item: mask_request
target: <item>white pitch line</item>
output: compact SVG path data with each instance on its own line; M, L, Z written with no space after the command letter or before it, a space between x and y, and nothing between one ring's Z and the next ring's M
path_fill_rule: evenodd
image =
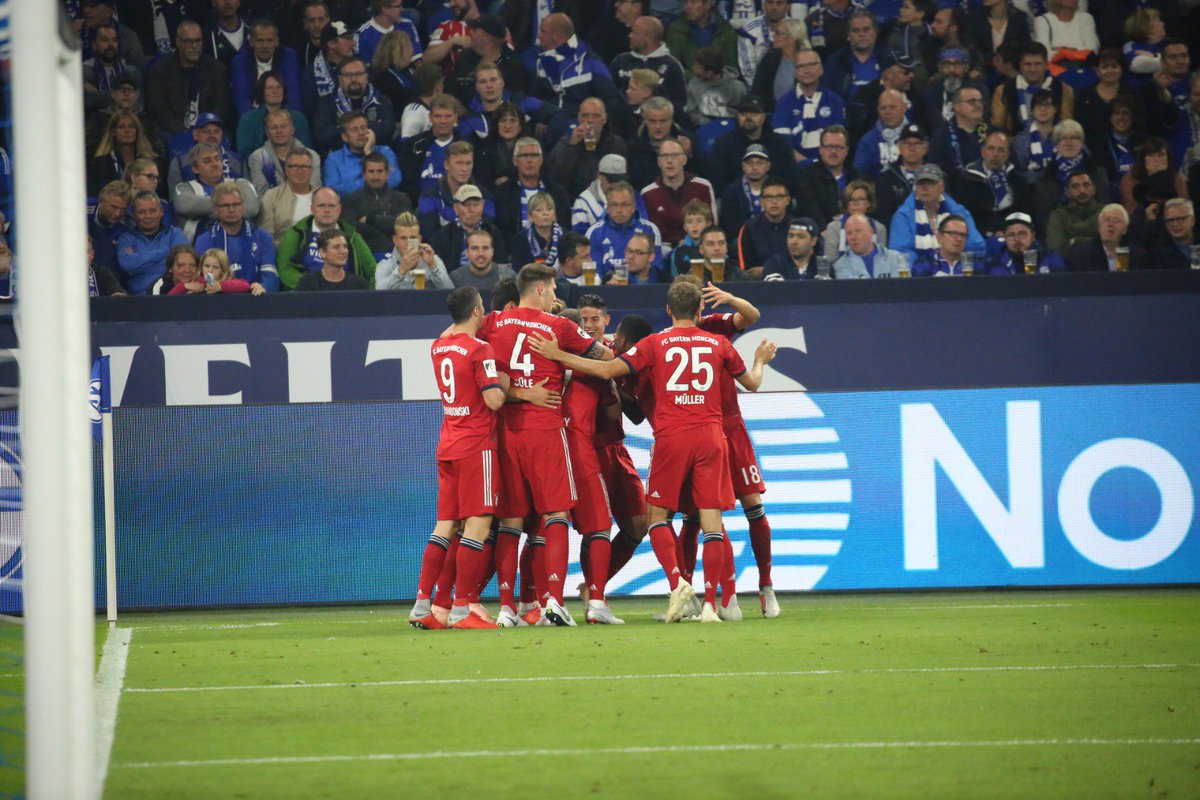
M840 742L743 743L708 745L684 745L533 749L502 751L441 751L312 756L290 756L234 759L186 760L159 762L132 762L113 765L121 768L136 769L325 763L331 762L408 761L484 758L510 759L537 756L587 756L730 752L864 750L936 748L977 748L1077 746L1188 746L1200 744L1200 738L1071 738L1067 739L1023 739L964 741L862 741Z
M508 683L647 680L710 678L833 676L846 675L928 673L1021 672L1096 670L1139 670L1197 668L1200 664L1101 664L1097 665L1035 665L1025 666L885 668L857 670L827 669L771 671L624 674L618 675L532 676L443 679L413 679L409 680L328 682L187 687L142 687L125 689L125 693L176 693L321 688L419 686Z
M102 799L115 732L119 704L125 678L126 664L133 630L126 627L110 629L107 635L100 664L95 681L95 715L94 719L96 747L96 797Z

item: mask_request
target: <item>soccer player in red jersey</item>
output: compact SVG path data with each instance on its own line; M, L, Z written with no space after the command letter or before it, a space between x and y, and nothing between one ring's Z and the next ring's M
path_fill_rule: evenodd
M563 589L568 563L568 512L575 507L577 496L571 466L562 410L520 402L507 404L502 411L503 448L500 452L501 497L501 522L495 552L502 607L496 621L507 627L519 625L513 588L516 577L518 543L523 519L531 509L544 518L548 599L544 611L546 618L559 627L576 624L563 605ZM500 369L508 374L512 387L523 390L540 385L549 390L561 392L564 369L562 365L531 350L529 341L538 335L555 337L567 351L593 359L610 360L613 353L569 321L546 312L554 305L556 270L541 264L527 264L516 275L520 301L517 309L487 315L479 331L480 337L493 344Z
M681 620L694 595L689 583L680 579L674 538L666 521L670 513L689 498L699 511L704 541L705 600L700 617L703 622L720 622L715 608L717 584L725 558L720 512L733 508L734 500L723 428L721 391L717 375L725 373L753 392L761 385L763 366L775 356L775 344L764 340L757 348L753 367L750 371L727 338L698 329L702 299L701 289L692 284L678 281L668 289L667 310L673 321L671 329L649 336L610 363L593 362L564 353L554 341L537 337L530 347L575 370L609 380L630 373L648 374L655 400L655 447L647 488L647 519L652 547L667 576L671 590L666 617L670 623Z
M484 549L498 501L496 463L497 411L505 405L508 378L498 373L493 347L475 337L483 318L483 304L477 289L465 286L450 293L447 302L454 325L431 346L431 355L444 413L438 448L438 499L437 520L424 554L418 588L418 599L409 617L413 626L430 629L446 627L432 612L429 595L442 568L449 546L461 526L461 536L456 558L455 599L447 622L450 628L495 628L493 624L469 612L469 599L487 568Z

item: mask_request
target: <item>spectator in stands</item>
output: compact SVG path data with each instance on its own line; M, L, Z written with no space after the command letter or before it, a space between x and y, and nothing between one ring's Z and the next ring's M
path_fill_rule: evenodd
M263 292L260 284L251 285L247 280L234 276L232 266L226 253L217 247L203 251L201 258L201 273L205 282L205 294L216 294L249 293L260 296ZM178 287L171 292L184 293L183 287Z
M791 197L786 183L777 178L769 177L764 182L760 198L762 212L751 217L743 226L737 237L736 251L739 268L752 278L761 278L766 261L775 254L786 252L787 222Z
M978 117L977 125L983 121L990 102L990 94L984 83L968 78L969 56L965 50L955 47L947 47L938 55L938 72L921 93L925 116L920 122L929 130L936 131L947 123L953 123L958 113L956 98L960 89L970 87L978 90L982 97L977 109L963 109L968 120ZM964 128L964 120L958 119L959 127Z
M363 188L363 158L375 152L382 155L388 163L387 188L396 189L401 183L400 168L395 154L390 147L377 143L375 131L370 125L366 115L360 111L349 111L339 116L338 125L343 146L338 150L331 152L325 161L322 182L344 196Z
M845 253L848 248L845 231L846 224L852 215L861 215L867 218L873 228L873 239L877 245L886 247L888 242L887 227L872 215L876 211L875 184L867 180L860 179L848 182L843 193L843 205L846 212L833 217L823 231L820 243L824 255L832 260Z
M747 92L746 86L738 76L736 70L726 65L721 51L714 47L706 47L696 51L691 69L692 76L687 85L688 98L685 110L692 124L699 127L715 120L732 118L735 114L734 109Z
M163 208L163 224L170 225L174 220L174 210L170 203L161 196L160 192L161 184L161 168L158 162L150 159L136 159L126 170L124 180L131 188L134 194L144 191L150 191L160 196L160 203ZM127 222L127 227L133 224L131 215Z
M502 19L496 14L483 14L471 24L469 49L464 50L457 66L448 80L449 88L464 104L469 102L474 90L474 70L483 62L495 63L500 69L507 86L520 90L529 86L531 76L512 46L508 45L506 28Z
M948 174L957 173L973 162L980 160L983 139L989 128L984 122L984 95L981 89L973 85L964 85L954 93L954 116L934 134L931 142L929 160L937 164Z
M761 195L764 181L769 173L771 162L766 150L760 144L752 144L745 149L741 157L742 175L740 180L729 183L721 194L720 200L721 216L721 224L729 239L735 239L743 224L754 214L761 213ZM684 206L684 220L686 233L686 206Z
M464 49L471 45L471 26L481 15L477 0L447 0L441 8L431 14L424 14L426 30L429 31L428 44L423 56L423 62L440 65L447 74L452 71L458 62Z
M206 287L200 271L200 255L190 244L179 244L171 248L166 259L166 272L154 283L149 293L153 295L174 295L186 293L203 293Z
M874 14L859 7L850 13L847 45L829 54L823 82L825 87L836 93L845 101L849 101L860 88L879 79L881 75L883 66L877 47L879 29Z
M588 31L593 51L609 65L613 76L620 88L620 76L616 59L624 52L632 34L633 28L637 20L650 14L650 0L619 0L608 5L610 13L606 13L599 23ZM659 40L664 35L660 31Z
M1031 116L1019 134L1014 137L1012 147L1014 160L1019 171L1029 173L1036 179L1053 161L1053 132L1057 119L1057 108L1050 92L1037 91L1031 101L1032 107Z
M1137 147L1130 170L1120 181L1120 202L1131 213L1141 205L1137 198L1137 188L1154 176L1160 174L1168 175L1173 185L1175 197L1186 197L1188 193L1187 180L1174 168L1166 141L1158 137L1149 137Z
M1091 177L1086 172L1078 171L1068 178L1066 190L1066 201L1052 211L1046 224L1046 243L1051 250L1064 254L1075 244L1095 238L1098 234L1098 216L1103 205L1097 198L1097 191Z
M288 179L284 167L284 160L293 149L300 149L309 153L313 169L308 177L313 189L321 187L321 160L315 150L305 147L296 135L292 119L304 119L302 114L293 115L289 110L281 108L268 113L266 117L266 143L250 154L246 164L250 181L261 198L271 189L283 184Z
M262 195L258 220L260 226L272 235L274 241L278 246L284 233L293 225L310 215L313 193L320 185L319 180L314 181L312 177L316 171L316 156L314 152L296 145L281 157L284 180L277 186L270 189Z
M1099 80L1096 84L1085 88L1077 93L1073 117L1082 124L1090 139L1097 138L1108 130L1112 111L1111 104L1123 91L1122 85L1123 71L1121 52L1114 48L1107 48L1100 51L1095 68Z
M925 74L920 77L923 85L937 70L939 53L947 49L954 49L964 52L970 63L969 70L977 74L981 71L982 65L978 57L968 51L965 39L966 21L963 10L946 3L940 3L929 24L929 36L922 49L921 59Z
M371 63L376 49L384 35L393 31L405 33L409 37L412 44L414 61L422 59L423 49L420 37L416 27L412 22L403 16L403 0L371 0L370 7L372 17L357 30L357 55L367 64Z
M790 10L791 0L762 0L761 5L761 14L748 20L744 20L740 26L734 23L737 30L738 68L744 81L750 86L754 83L758 66L772 48L774 27L786 18Z
M823 0L811 10L806 20L812 47L824 58L845 46L848 39L851 15L860 6L850 0Z
M891 27L885 39L884 52L894 59L901 60L914 66L921 61L924 51L928 49L928 42L930 38L930 24L937 8L935 0L902 0L895 23Z
M547 159L547 170L551 180L563 186L569 196L578 196L587 186L592 176L596 175L600 160L611 154L627 157L627 143L611 134L607 122L607 115L604 104L599 98L589 97L579 104L576 125L568 135L556 142ZM669 101L662 98L652 98L646 103L651 104L658 100L669 105ZM674 109L666 110L669 127L670 116Z
M302 14L302 34L291 41L291 45L298 55L302 69L307 70L321 56L323 49L322 34L331 21L329 3L324 0L304 0Z
M890 90L901 93L907 104L906 116L911 121L918 121L927 118L921 94L914 84L915 66L907 61L893 61L889 55L889 61L877 82L867 84L858 89L846 107L846 123L853 143L864 136L877 123L879 99L883 92Z
M596 179L576 198L572 207L571 228L578 233L585 233L590 227L603 219L606 213L608 188L614 183L627 180L626 159L621 155L611 154L601 159L596 175Z
M1131 269L1138 270L1152 267L1147 251L1127 237L1130 220L1128 212L1119 203L1110 203L1101 210L1098 217L1098 234L1096 238L1083 241L1072 248L1068 255L1067 262L1071 271L1118 271L1117 247L1126 247L1130 250Z
M762 58L755 72L754 80L750 87L751 93L760 98L766 112L773 113L778 100L792 91L795 86L795 59L800 51L810 48L805 21L798 19L783 19L773 26L774 41L771 49Z
M918 170L915 176L914 192L900 207L892 218L888 238L891 247L903 254L911 265L921 256L931 257L937 246L937 240L934 232L942 219L949 214L956 214L966 219L969 234L966 248L977 257L983 257L985 244L969 212L945 192L945 177L943 172L936 164L927 164Z
M661 84L661 77L651 69L639 68L631 71L623 93L624 102L611 110L609 125L614 134L620 138L627 139L634 137L643 122L640 115L641 106L645 101L656 95Z
M456 218L455 199L460 189L466 185L479 186L474 177L474 149L470 143L459 141L451 144L446 153L446 160L444 173L435 185L423 190L418 201L417 213L426 236L432 236L439 226L453 224ZM483 201L483 217L490 222L495 220L496 209L490 194L479 188ZM505 253L503 245L497 249Z
M245 216L245 206L237 184L225 181L214 188L212 196L215 221L196 236L196 249L201 252L217 247L226 254L234 276L247 282L251 293L259 295L267 291L280 291L280 285L276 264L276 252L274 242L270 233L252 224Z
M847 166L846 161L849 152L847 131L841 125L834 125L823 130L820 137L819 157L802 168L798 181L799 189L799 208L801 215L811 217L821 229L842 210L842 193L849 182L865 177L855 169Z
M955 173L951 181L952 193L970 213L983 236L995 235L1003 228L1003 220L1014 211L1031 212L1030 185L1017 171L1009 159L1010 150L1008 133L995 128L987 134L981 149L981 158L966 165L965 169Z
M335 190L323 186L312 194L312 213L292 225L282 236L277 250L276 263L281 283L287 288L294 288L304 274L321 271L324 263L324 255L317 240L322 234L340 230L349 244L349 270L369 282L373 280L376 264L369 248L352 223L340 219L342 210L340 198Z
M248 26L239 14L240 0L212 0L212 18L204 33L204 48L206 55L220 61L225 67L229 66L235 54L242 49L248 38Z
M368 282L357 273L357 265L351 264L353 253L351 244L345 232L334 228L323 232L318 236L315 243L322 265L316 270L307 272L299 278L294 288L298 291L350 290L365 290L371 288Z
M526 123L525 118L519 107L511 103L502 103L494 113L495 123L484 139L478 143L476 150L476 165L475 173L481 185L493 191L505 183L516 179L514 160L516 142L525 137L532 135L532 130Z
M87 152L93 152L107 129L112 114L121 111L131 112L137 115L147 136L158 150L161 139L160 132L154 119L141 104L141 92L136 78L126 73L116 78L108 93L109 99L105 107L87 113L85 125L85 146Z
M754 95L747 95L736 106L737 127L717 140L714 150L717 154L744 153L750 145L756 144L763 148L770 163L770 174L788 181L792 180L796 166L790 142L781 135L765 127L766 117L762 100ZM716 186L727 186L740 178L740 170L730 157L712 159L712 172Z
M530 221L528 205L532 197L540 193L549 195L556 210L557 223L565 229L570 226L570 201L565 191L558 183L548 179L544 174L542 148L537 139L525 136L516 142L513 155L513 162L516 173L515 180L502 182L495 192L496 222L502 233L511 239L521 233Z
M444 79L440 68L431 64L417 67L413 73L413 96L411 102L402 109L397 137L397 146L402 147L403 143L429 130L431 109L433 101L443 94ZM456 113L463 112L460 105Z
M816 223L811 218L799 217L788 221L786 252L772 256L766 263L764 269L764 281L773 281L811 279L817 278L816 254L815 249L818 244Z
M280 45L278 27L271 20L259 20L249 26L248 46L244 47L231 58L230 67L234 108L239 117L245 115L262 102L255 96L260 76L273 71L284 86L285 103L290 110L300 112L301 105L300 67L298 57L291 48Z
M619 91L625 92L628 87L631 74L636 69L650 69L660 77L659 94L668 99L677 107L682 108L686 102L686 77L684 66L664 43L664 30L662 22L655 17L645 16L633 21L628 38L630 50L614 57L611 63L612 76Z
M856 171L874 180L889 165L899 158L899 137L908 122L906 115L907 104L903 94L894 90L886 90L880 93L877 105L877 120L874 126L860 138L856 149L853 163Z
M411 201L406 194L390 186L393 166L381 152L373 152L362 158L362 187L344 197L342 215L355 223L358 231L377 258L391 247L392 233L395 218L400 214L412 211Z
M1073 119L1074 91L1071 86L1052 77L1048 71L1046 47L1038 42L1032 42L1022 50L1018 66L1019 74L1001 84L994 92L991 107L992 124L1013 133L1021 132L1031 120L1033 95L1040 90L1049 92L1059 119Z
M661 282L660 272L654 264L655 244L651 236L642 230L632 234L626 243L622 260L626 269L625 279L618 279L616 273L610 273L607 282L611 284L634 285L643 285Z
M714 0L684 0L681 17L667 26L665 37L666 47L684 68L690 70L695 61L695 53L703 47L714 46L720 50L726 64L738 64L737 35L730 23L714 11Z
M1081 122L1087 136L1087 147L1099 166L1103 167L1110 180L1110 196L1120 196L1120 184L1124 177L1130 173L1134 163L1136 151L1147 138L1135 125L1137 107L1133 98L1127 95L1119 95L1104 107L1111 113L1102 125L1090 128Z
M277 73L270 71L260 77L255 87L254 108L241 116L237 128L237 147L239 155L245 162L255 150L263 146L270 138L268 134L268 117L282 111L287 112L287 123L290 131L289 139L294 136L307 145L313 141L306 116L297 109L290 109L289 92Z
M181 181L173 191L173 203L176 217L189 241L193 240L198 232L210 223L213 210L212 192L215 187L227 179L222 169L221 150L216 146L203 141L193 146L188 158L195 176L192 180ZM259 199L252 185L245 179L236 177L235 181L242 195L245 215L252 218L257 216L259 209Z
M551 194L540 192L534 194L528 201L528 211L529 223L511 236L509 250L513 264L523 265L536 262L557 268L564 228L556 219L557 214L555 201Z
M667 139L660 144L658 151L659 174L656 180L644 187L640 193L648 214L647 219L659 229L663 242L670 247L676 246L684 237L682 209L689 201L698 200L708 203L713 210L713 217L717 218L716 201L711 183L686 171L687 157L683 147L678 141Z
M557 106L569 115L574 115L583 101L590 97L599 97L605 104L614 105L621 100L607 66L589 51L586 45L579 41L570 17L562 13L553 13L544 18L539 26L538 41L540 49L536 62L536 73L531 84L531 94L535 97Z
M130 111L115 112L110 118L108 128L88 163L87 172L87 189L90 196L96 194L100 188L112 181L122 179L126 169L139 157L159 162L159 157L142 127L138 117Z
M132 195L130 185L123 181L112 181L101 188L98 194L94 210L88 217L88 233L93 245L95 255L93 260L94 264L109 270L115 270L117 263L115 243L119 236L133 227L132 220L127 220L127 212L130 207Z
M1015 212L1006 218L1004 232L1004 247L997 256L990 261L987 272L992 275L1021 274L1026 272L1039 273L1057 272L1065 269L1065 264L1058 253L1045 249L1037 242L1032 218L1027 214L1020 212ZM1031 258L1029 266L1025 264L1026 252L1036 253L1036 265Z
M908 269L910 261L904 253L878 245L874 240L872 223L863 215L852 215L847 221L845 227L847 250L837 258L832 267L833 276L838 279L857 279L891 277L897 277L904 270Z
M507 103L517 106L524 117L534 120L542 130L548 127L560 128L562 118L557 108L518 92L509 91L504 83L503 74L495 64L483 63L476 69L476 95L471 98L469 109L460 125L461 134L469 139L471 132L478 141L486 137L495 123L495 116L501 106Z
M118 42L118 59L139 68L146 62L146 53L138 36L134 31L117 21L114 13L115 9L113 0L83 0L80 4L82 13L82 26L79 31L80 37L84 46L84 57L96 55L101 26L115 30Z
M389 99L376 91L369 81L366 64L361 58L355 57L343 61L337 73L338 89L319 101L313 119L313 132L318 150L331 150L338 146L340 135L337 122L343 114L352 111L362 112L375 136L375 141L382 143L391 142L396 126L395 112Z
M1002 46L1015 44L1022 45L1032 41L1031 19L1027 14L1013 7L1013 0L983 0L982 4L987 10L982 13L976 11L968 16L966 31L966 39L971 48L982 57L987 66L991 66L996 53Z
M636 135L626 143L628 148L627 160L631 182L637 186L645 186L655 179L658 173L658 147L668 139L676 139L691 159L694 155L691 140L680 125L674 121L676 110L671 102L662 97L655 96L645 101L640 108L642 123Z
M898 142L899 158L885 169L875 181L876 205L875 217L880 220L889 222L897 209L912 192L915 180L916 171L926 163L926 157L929 151L929 144L926 132L919 124L910 123L901 132Z
M560 241L558 264L560 269L557 281L557 296L571 305L577 305L579 297L579 287L587 286L587 278L583 270L583 264L591 260L590 245L585 235L567 230Z
M1035 17L1033 34L1034 40L1046 48L1051 62L1060 66L1072 63L1081 63L1101 49L1094 18L1086 12L1079 11L1080 0L1046 0L1047 12Z
M1041 178L1035 186L1033 200L1036 217L1039 221L1048 220L1052 210L1061 204L1066 197L1068 179L1078 171L1086 172L1091 178L1099 198L1106 203L1108 199L1108 178L1103 169L1096 165L1084 148L1082 127L1073 120L1065 120L1055 125L1053 133L1054 153L1051 162L1043 172Z
M515 273L511 267L505 264L498 264L494 261L493 234L485 229L478 229L467 234L463 253L465 257L465 264L451 271L450 277L455 287L473 286L482 291L492 289L502 279L515 277Z
M141 192L133 198L134 228L121 234L116 242L118 276L124 288L131 294L146 294L158 278L163 274L168 254L175 245L188 244L186 237L177 228L162 225L162 209L157 196L151 192Z
M453 289L454 285L444 264L429 244L422 242L419 223L415 215L407 211L396 216L393 221L393 230L391 239L393 246L390 253L378 263L375 274L375 288L379 290L410 290L416 288L414 270L424 269L425 289Z
M167 191L173 196L178 184L195 178L190 159L192 148L197 143L210 144L218 149L220 156L220 163L223 179L237 179L243 176L243 165L240 158L226 145L221 118L214 114L205 113L199 116L193 124L190 141L186 149L179 152L171 160L168 173ZM180 137L176 140L181 143L185 141Z
M315 114L321 102L333 96L338 88L338 74L342 65L354 55L355 37L353 32L343 20L332 20L321 33L322 51L305 71L302 87L302 103L305 114L311 119Z
M403 125L403 113L416 97L415 78L414 72L417 66L413 59L412 44L407 34L399 31L391 31L382 38L370 63L370 81L381 94L389 99Z
M454 271L468 265L468 251L466 236L481 230L491 235L488 251L488 263L493 259L502 264L509 263L506 243L501 238L501 233L494 223L484 217L485 199L479 188L472 184L464 184L457 189L453 198L454 221L437 229L428 239L431 245L453 275Z
M1162 217L1169 240L1155 249L1152 254L1151 262L1157 269L1187 269L1196 267L1196 257L1193 253L1193 249L1200 245L1195 234L1194 204L1191 200L1177 197L1166 201L1163 207Z
M664 266L663 274L669 276L688 273L692 259L700 258L699 246L701 233L707 228L714 224L711 205L694 199L683 207L683 215L685 236L677 246L672 249ZM739 232L744 219L737 227ZM723 209L728 215L729 207ZM723 214L724 219L729 218Z
M790 139L796 161L803 162L818 156L821 131L832 125L842 125L845 121L845 103L838 95L831 91L819 89L823 68L820 56L813 50L800 50L795 57L795 89L779 98L774 112L772 124L775 131Z
M938 247L935 252L921 257L913 264L911 272L914 277L944 276L963 275L964 271L963 259L968 231L965 219L955 214L949 214L939 222L937 235Z
M656 251L654 259L655 266L660 269L663 262L661 247L662 238L658 228L651 222L641 218L637 211L636 192L630 184L624 181L616 181L608 187L606 210L604 218L591 226L585 234L589 241L591 255L597 266L597 277L602 282L606 282L614 266L615 260L622 258L627 244L633 233L640 231L652 235Z
M117 26L106 23L96 27L93 33L92 50L93 56L83 61L84 104L85 112L105 107L110 103L110 94L117 80L123 76L133 79L136 86L141 84L141 74L138 67L121 59L119 53L119 36Z
M429 129L407 140L402 139L398 144L402 171L402 183L404 190L412 196L419 196L425 189L436 188L444 173L447 150L456 140L455 131L463 109L457 98L447 95L440 95L432 100L429 118L430 125Z

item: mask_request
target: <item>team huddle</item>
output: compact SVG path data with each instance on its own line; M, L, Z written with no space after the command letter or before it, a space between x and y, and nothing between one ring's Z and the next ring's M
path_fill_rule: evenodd
M529 625L575 626L563 599L569 561L569 525L580 534L587 623L623 624L605 602L605 585L626 565L646 535L670 586L666 622L695 617L704 622L742 619L737 603L733 549L720 517L738 499L749 522L751 543L759 573L761 610L767 618L780 614L770 578L770 527L761 502L765 488L738 405L736 384L757 392L765 364L775 357L775 344L761 342L748 369L730 339L760 318L753 304L685 275L668 289L667 306L673 326L656 334L643 316L626 314L611 341L604 337L610 319L603 298L587 294L577 308L554 314L556 270L531 263L492 293L493 312L485 315L481 297L474 287L458 288L447 297L452 322L430 350L445 415L438 445L438 518L425 549L410 624L422 629L515 627ZM650 474L644 487L624 443L622 416L652 425L654 440ZM496 575L501 609L494 619L479 601L479 593ZM702 601L691 587L700 543L705 587ZM729 305L733 312L702 315L705 306ZM676 512L684 514L678 536L671 525Z

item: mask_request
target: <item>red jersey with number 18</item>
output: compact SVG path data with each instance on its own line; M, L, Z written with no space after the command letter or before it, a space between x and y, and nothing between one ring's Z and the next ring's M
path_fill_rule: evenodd
M568 320L533 308L518 308L504 312L494 312L486 316L479 331L479 336L493 345L500 369L509 375L512 387L531 388L547 378L545 389L562 392L564 369L560 363L537 354L528 346L528 339L536 334L548 339L552 333L558 339L559 347L566 352L583 355L595 344L595 340ZM557 407L541 407L522 402L506 404L503 412L504 426L512 430L561 428L564 424L563 412Z
M692 327L671 329L648 336L620 357L635 372L648 372L654 400L654 434L676 432L708 423L721 424L723 419L720 377L725 374L735 379L746 371L745 363L727 338Z
M491 345L464 333L458 333L433 341L431 352L435 375L443 404L444 416L437 453L438 460L458 460L495 447L497 416L486 404L483 398L483 391L489 388L500 388L494 351Z
M721 378L721 387L724 419L723 423L726 429L736 429L742 422L738 393L734 380L726 376ZM702 317L698 326L702 330L731 339L740 332L734 323L734 313L722 313L709 315Z

